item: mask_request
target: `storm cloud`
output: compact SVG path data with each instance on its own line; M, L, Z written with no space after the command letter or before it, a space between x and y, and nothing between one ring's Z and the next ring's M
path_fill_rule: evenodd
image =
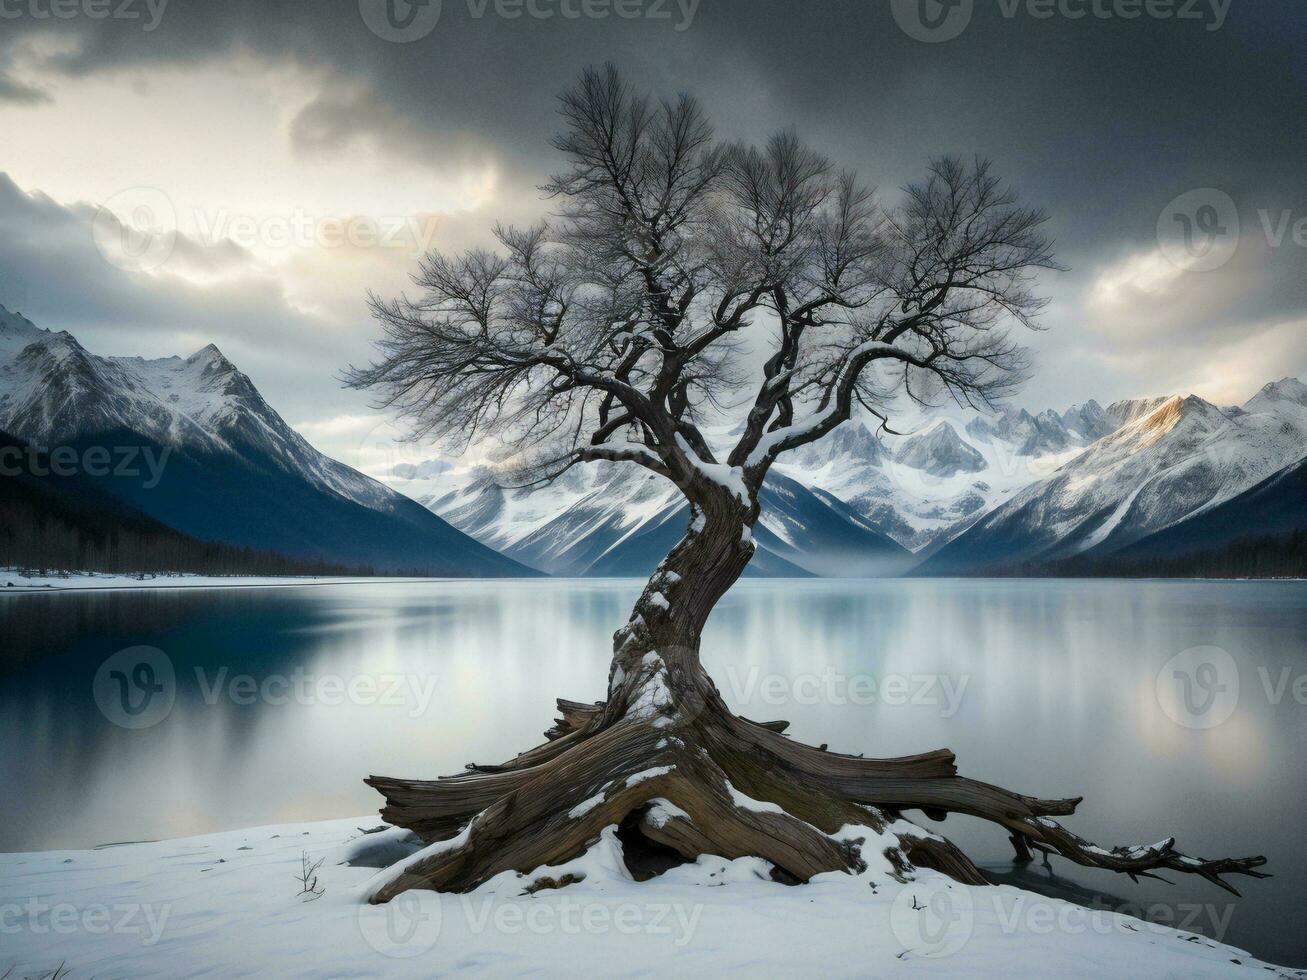
M690 91L702 98L723 136L755 140L786 126L893 196L935 154L989 156L1026 201L1045 207L1067 272L1048 276L1048 330L1032 338L1039 369L1021 400L1034 407L1160 391L1197 390L1219 399L1307 366L1307 246L1293 231L1307 213L1302 167L1307 155L1307 38L1294 0L996 0L785 3L765 0L445 0L410 7L404 0L336 0L312 3L85 1L53 17L47 0L5 0L0 48L0 122L15 143L0 159L13 182L0 185L0 221L23 223L25 238L4 243L0 281L41 325L115 338L113 353L151 334L150 351L213 339L253 375L273 404L322 431L365 410L337 389L330 363L364 356L372 329L362 303L366 289L400 291L416 257L412 248L270 249L260 236L223 235L213 215L253 216L255 224L304 210L312 227L363 215L382 225L424 215L437 223L434 244L451 249L481 242L494 219L531 220L549 209L536 190L557 161L550 147L556 94L586 65L610 60L656 94ZM203 212L209 235L184 219L168 267L135 275L113 267L70 230L109 198L138 184L161 188L188 219ZM307 353L293 370L267 351L279 342ZM1196 248L1192 262L1174 248L1180 237ZM1203 260L1208 245L1223 253L1220 264Z

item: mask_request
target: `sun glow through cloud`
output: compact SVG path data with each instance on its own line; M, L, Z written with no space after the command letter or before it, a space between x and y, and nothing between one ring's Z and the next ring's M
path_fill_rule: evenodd
M122 70L89 78L44 78L54 100L37 108L0 102L0 127L9 132L30 132L39 124L40 140L13 140L6 144L5 169L20 186L39 189L57 200L112 206L116 197L133 188L157 188L173 206L176 229L210 244L231 239L267 261L276 262L292 249L320 247L323 239L352 243L350 228L366 236L366 226L400 228L423 215L480 209L494 201L499 182L497 165L488 154L478 162L434 163L392 152L369 136L348 140L347 152L303 151L290 136L295 120L309 106L332 93L334 83L322 74L245 55L191 69ZM345 224L344 235L332 229Z

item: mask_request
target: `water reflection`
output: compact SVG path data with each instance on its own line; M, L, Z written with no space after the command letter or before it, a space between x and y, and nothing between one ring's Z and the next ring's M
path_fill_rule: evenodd
M559 696L588 701L602 697L611 635L640 590L637 582L552 581L521 583L370 584L321 588L0 596L0 767L7 793L0 849L36 849L178 835L259 823L366 813L379 801L360 779L371 772L431 777L460 770L469 761L498 762L539 741ZM1279 962L1307 963L1307 948L1290 924L1301 916L1307 859L1289 815L1301 812L1307 780L1298 758L1307 729L1307 707L1294 698L1293 680L1306 672L1307 590L1294 583L1191 583L974 581L754 582L737 586L714 614L705 641L705 661L729 703L751 718L790 720L794 738L884 757L949 746L966 774L1040 796L1086 795L1073 827L1101 844L1150 841L1171 832L1190 853L1265 852L1277 878L1249 884L1224 937ZM1055 862L1055 881L1038 869L1014 869L1001 832L953 817L943 828L998 875L1019 874L1027 887L1114 892L1118 903L1224 903L1225 894L1200 882L1132 884ZM106 656L138 643L162 649L176 670L176 700L166 719L141 731L111 725L92 697L92 681ZM1184 728L1158 707L1157 673L1175 653L1204 644L1228 649L1238 667L1239 703L1230 719L1211 729Z

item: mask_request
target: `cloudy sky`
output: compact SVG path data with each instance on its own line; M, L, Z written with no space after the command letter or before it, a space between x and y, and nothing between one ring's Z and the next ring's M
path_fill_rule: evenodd
M1031 338L1039 369L1017 401L1033 409L1150 393L1193 392L1221 402L1243 401L1266 381L1307 371L1307 33L1299 0L790 0L433 0L413 7L401 0L0 0L0 302L46 327L71 330L95 353L164 356L216 343L311 441L345 461L374 470L380 418L335 379L345 365L366 359L374 330L363 306L365 291L401 292L421 250L484 244L495 220L527 221L549 210L535 189L552 167L555 96L587 65L611 60L642 86L662 95L688 90L703 99L724 137L756 139L789 125L841 164L858 170L891 200L934 153L987 155L1027 201L1046 207L1066 272L1047 276L1047 331ZM155 241L130 232L138 227L177 231Z

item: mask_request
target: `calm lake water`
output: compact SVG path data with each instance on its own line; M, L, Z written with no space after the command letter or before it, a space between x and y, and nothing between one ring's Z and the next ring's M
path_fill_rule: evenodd
M1301 584L1071 581L806 581L741 582L715 611L705 641L705 660L728 702L749 718L788 718L794 738L878 757L952 747L965 774L1034 795L1087 797L1069 826L1099 844L1150 842L1174 833L1182 850L1201 855L1265 853L1276 878L1236 882L1246 896L1239 901L1205 882L1138 883L1053 860L1053 870L1013 868L1007 838L996 828L955 816L939 828L1003 880L1084 902L1100 902L1225 939L1273 962L1307 966L1307 847L1301 826L1307 797L1307 587ZM545 582L444 582L0 596L0 770L4 788L0 851L76 847L373 812L380 799L360 781L369 773L430 777L460 771L467 761L499 762L542 740L557 696L589 701L603 696L611 634L624 620L641 582L556 580Z

